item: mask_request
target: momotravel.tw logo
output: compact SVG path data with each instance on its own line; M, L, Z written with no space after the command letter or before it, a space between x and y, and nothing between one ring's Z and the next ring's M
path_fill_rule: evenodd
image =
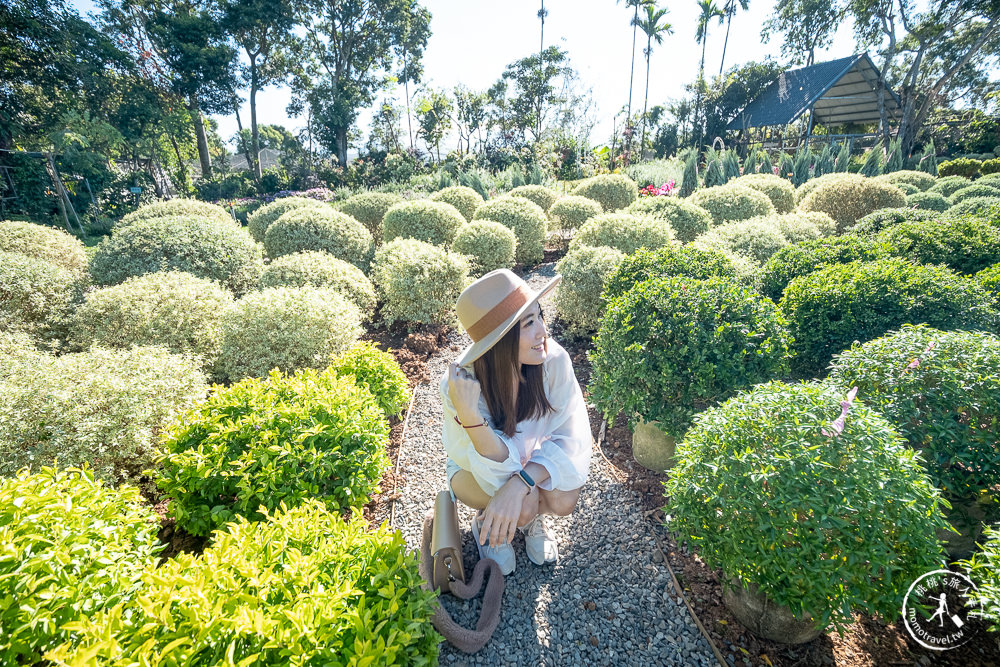
M902 613L905 626L911 637L923 647L933 650L942 651L959 647L969 641L975 634L967 624L975 607L968 599L969 592L977 587L966 575L946 570L936 570L923 575L912 583L904 599Z

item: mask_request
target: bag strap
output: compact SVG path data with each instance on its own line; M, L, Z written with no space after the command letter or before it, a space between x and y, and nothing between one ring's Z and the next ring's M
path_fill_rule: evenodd
M450 591L458 597L467 600L476 596L482 587L484 576L488 570L490 574L484 595L481 613L475 630L465 628L457 624L439 602L432 619L433 626L454 646L465 653L475 653L482 649L492 636L499 623L502 597L504 586L504 578L498 564L493 559L481 559L476 565L468 584L455 580L450 583ZM431 590L430 566L432 562L430 547L433 523L433 512L426 514L424 521L419 564L420 573L424 580L424 589Z

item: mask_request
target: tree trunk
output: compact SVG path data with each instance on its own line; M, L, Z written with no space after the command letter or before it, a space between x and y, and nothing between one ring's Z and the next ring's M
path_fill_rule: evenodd
M208 146L207 136L201 111L196 96L192 95L189 99L188 108L192 115L192 119L197 141L197 145L202 174L202 178L207 179L211 177L212 169L211 158Z
M720 63L720 67L719 74L721 76L723 72L725 58L730 30L731 24L732 13L727 13L727 27L726 36L724 42L724 46L722 54L722 59Z
M700 114L701 96L704 74L704 69L705 49L707 42L707 29L702 42L703 48L699 70L699 77L696 83L697 88L696 101L692 133L696 138L695 147L699 152L702 139L702 133L699 116Z
M647 41L646 58L647 64L645 89L643 114L642 121L643 125L640 149L640 156L645 147L647 120L646 116L648 104L648 92L650 65L651 53L651 37Z
M540 38L539 66L540 80L543 75L544 69L543 49L544 41L544 0L541 0L541 9L539 14L541 23ZM539 100L539 112L536 127L536 142L540 136L541 122L541 100Z
M638 9L638 5L636 3L633 21L633 39L631 63L630 76L630 82L625 135L626 133L626 141L625 152L627 164L632 161L628 158L631 147L631 141L632 137L629 129L631 126L631 109L632 93L634 77L634 60L637 31Z
M262 175L262 171L260 163L260 147L256 108L256 97L259 87L259 82L257 69L254 56L250 60L251 68L251 83L249 99L250 104L252 141L251 145L253 154L253 162L251 166L255 180L259 186Z
M336 129L337 151L337 155L340 166L346 169L347 163L348 137L347 139L348 127L339 127Z
M410 104L410 98L408 86L408 79L404 79L404 87L406 103L408 128L409 133L410 149L411 154L415 152ZM403 52L404 71L406 70L407 64L407 56L405 48Z
M242 151L247 162L247 167L254 179L259 194L263 194L261 191L261 184L260 180L252 166L251 147L247 145L246 141L242 139L243 127L238 106L235 111L235 115L238 127L238 134L241 138L239 142Z

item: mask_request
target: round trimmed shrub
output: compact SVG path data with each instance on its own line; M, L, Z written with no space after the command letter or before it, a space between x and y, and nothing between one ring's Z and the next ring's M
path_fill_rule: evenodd
M157 218L172 217L191 217L206 218L236 226L241 226L226 209L217 205L193 199L177 198L145 205L133 212L123 217L114 227L115 232L123 228L139 222Z
M1000 187L1000 173L993 173L982 176L976 180L976 183L982 185L988 185L991 187Z
M1000 482L1000 395L1000 338L987 333L960 331L945 332L924 326L904 326L900 330L850 349L834 357L830 380L843 387L859 387L858 397L893 423L912 448L922 453L931 480L950 499L975 500L983 493L992 492Z
M307 369L288 376L276 370L263 379L248 378L227 388L221 388L173 424L165 434L157 485L170 500L170 512L178 524L193 535L206 535L239 516L257 522L264 517L262 510L297 506L307 499L318 499L333 511L361 507L368 501L388 463L385 451L390 431L386 417L370 392L351 377Z
M971 180L963 176L954 175L938 178L933 186L927 191L936 192L947 198L956 192L972 184Z
M119 667L149 661L149 656L167 655L178 664L221 665L433 664L437 659L440 637L430 624L437 605L437 593L423 589L416 555L409 552L401 535L384 525L370 532L363 517L346 520L313 501L296 508L267 514L261 523L241 520L218 532L202 554L180 553L159 568L147 568L139 582L146 604L130 607L123 604L86 620L77 643L63 645L53 657L60 664L81 664L89 661L110 667Z
M274 287L251 293L239 300L223 319L223 339L217 367L222 376L236 382L248 377L264 377L273 367L289 372L304 368L325 368L333 355L343 352L356 342L363 332L361 311L344 295L330 288L305 286L301 287Z
M883 230L876 239L885 244L892 254L907 258L920 264L942 264L959 273L970 275L1000 261L1000 229L980 219L968 217L936 221L908 222Z
M49 261L79 275L87 274L88 260L83 244L65 231L28 222L16 221L0 221L0 252L21 254Z
M117 349L128 349L135 345L160 345L175 353L190 353L200 358L203 368L211 372L221 347L223 317L233 305L233 295L213 281L176 271L168 271L133 277L118 285L98 289L90 292L75 314L71 340L84 350L93 346Z
M849 235L801 242L783 248L770 257L764 265L762 273L761 289L763 293L777 303L781 298L786 286L797 277L806 275L826 266L855 261L871 261L889 255L887 248L870 237Z
M510 268L514 267L517 241L513 231L501 223L490 220L477 220L466 224L459 230L451 247L452 251L466 255L469 259L470 275L477 278L499 268Z
M137 222L117 232L99 245L90 263L90 273L94 283L101 285L118 284L130 277L168 270L177 270L200 277L218 281L238 295L255 288L263 267L262 250L246 230L208 219L166 217Z
M403 201L402 197L394 193L380 192L364 192L350 197L336 205L337 209L358 221L371 233L376 244L381 244L384 239L383 222L386 212L397 204Z
M748 174L738 178L732 182L763 192L770 199L777 213L789 213L794 210L796 204L795 199L795 188L787 179L771 174Z
M0 331L21 332L39 340L47 346L58 346L69 332L69 326L73 311L82 296L82 285L80 275L47 260L18 253L0 252Z
M0 661L9 665L45 663L43 654L74 638L75 633L63 627L69 623L78 623L109 606L130 601L141 591L135 582L143 568L152 563L157 552L159 518L135 488L112 489L95 480L90 470L43 468L34 475L22 469L14 478L0 479L0 541L4 546L4 558L0 560L0 599L17 600L17 604L6 604L0 616Z
M387 211L384 218L384 241L389 242L397 238L411 238L444 247L450 246L458 230L465 224L466 220L456 207L444 202L427 200L408 201L397 204Z
M949 198L952 205L961 203L963 201L976 197L983 197L1000 198L1000 187L994 187L977 182L954 192Z
M873 236L886 228L907 222L913 221L934 220L940 217L936 212L909 208L889 208L879 210L864 217L854 225L845 230L844 234Z
M353 375L356 383L369 391L387 417L399 417L407 407L412 397L407 378L396 359L390 352L381 350L376 344L370 341L361 341L353 345L350 349L334 358L328 371L342 376Z
M92 349L86 352L60 355L32 354L16 359L5 358L0 385L0 475L9 476L26 466L34 470L43 465L78 466L89 465L96 477L115 484L125 481L141 482L145 471L153 466L163 430L176 416L206 394L208 384L196 358L171 353L162 347L136 347L126 350Z
M670 530L696 547L709 566L722 569L726 589L748 589L803 620L812 620L818 632L849 625L856 610L893 619L909 584L921 574L941 566L941 552L934 532L944 527L940 495L924 474L919 456L905 447L889 421L863 404L854 404L839 436L831 434L847 390L816 383L786 384L770 381L702 413L677 449L677 461L665 485L671 501Z
M719 225L697 238L694 245L705 248L715 248L728 251L751 258L758 263L762 263L779 250L789 244L774 220L769 216L730 222Z
M570 249L556 265L556 270L563 278L554 298L560 321L564 323L566 333L571 336L583 337L592 335L597 329L607 301L602 295L603 282L619 265L626 255L612 247L602 246L578 246Z
M549 231L562 230L576 230L591 218L602 213L603 209L600 203L588 198L574 195L570 195L559 198L548 210Z
M547 213L551 207L560 196L550 189L540 185L526 185L517 187L508 192L508 196L524 197L536 204Z
M1000 219L1000 197L973 197L951 206L946 213L950 217L958 217L967 215L980 216L991 216L996 219Z
M725 222L745 220L755 217L770 215L775 213L775 209L769 198L761 191L737 184L731 183L724 185L696 190L689 199L691 203L701 207L711 215L715 224L721 224Z
M645 215L668 223L679 241L686 243L693 241L697 236L707 231L714 222L709 212L685 199L669 196L641 197L624 211L636 215Z
M800 204L805 198L809 194L818 187L825 184L842 179L845 177L850 178L854 175L846 172L831 172L808 180L796 188L796 205Z
M518 263L528 266L541 262L544 257L544 244L547 222L544 212L539 206L522 197L511 197L507 196L491 200L481 205L476 211L473 220L491 220L503 224L514 231L517 241L515 258Z
M887 258L869 262L855 262L831 265L792 280L785 289L780 306L790 322L791 332L795 339L793 365L802 372L821 373L834 354L846 349L855 341L866 342L908 323L924 323L943 330L964 329L994 330L1000 322L1000 315L991 307L988 294L978 284L943 267L916 265L900 258Z
M993 295L995 307L1000 311L1000 262L984 269L978 272L975 277L985 290Z
M634 202L638 196L638 187L635 182L626 176L619 174L604 174L585 179L574 188L570 194L588 198L600 203L606 212L616 211L625 208Z
M618 413L625 413L631 427L639 421L658 421L662 430L677 439L685 433L695 414L741 390L786 372L790 339L785 320L773 303L731 278L715 277L701 281L682 276L663 276L643 281L621 296L609 301L589 356L594 368L588 393L611 424Z
M800 202L799 207L805 211L820 211L828 214L837 222L838 230L842 231L870 213L883 208L898 208L906 206L906 196L894 186L855 174L848 174L817 187Z
M408 325L437 323L450 325L454 323L454 305L461 291L471 282L468 275L469 263L465 256L415 239L397 239L384 245L376 252L371 274L378 293L383 300L382 317L387 326L399 321Z
M716 277L737 277L737 271L732 261L719 250L699 248L691 245L685 246L669 245L653 250L641 249L627 256L612 274L605 280L603 298L607 301L622 295L638 283L655 277L680 276L701 280Z
M831 236L835 235L836 225L826 214L818 213L792 212L794 213L773 216L766 218L790 244ZM824 224L824 229L819 225ZM832 227L833 232L829 232Z
M948 210L951 206L951 202L941 194L932 192L918 192L907 196L907 206L911 208L940 212Z
M906 195L909 200L910 195L916 194L922 192L917 188L909 184L903 183L896 183L895 186L899 189Z
M943 162L938 167L938 174L943 177L953 175L960 175L968 178L972 178L978 175L982 164L980 160L965 158L955 158L955 159Z
M332 288L345 296L358 307L364 319L368 320L376 305L376 299L374 287L368 277L354 265L323 251L306 251L280 257L270 263L261 275L259 285L261 289L276 287L299 287L308 286Z
M367 273L373 250L373 239L371 233L359 222L347 215L329 207L323 208L296 208L284 214L269 226L265 235L264 245L269 257L275 259L284 255L307 251L323 251L350 263Z
M271 203L259 208L249 215L247 228L255 240L263 244L268 227L287 212L301 208L317 208L321 210L326 210L330 207L323 202L307 197L292 196L278 199Z
M570 246L572 248L584 245L612 247L625 254L630 254L641 247L652 249L672 243L674 239L673 231L667 223L649 217L632 215L618 211L617 213L603 213L588 220L576 233Z
M431 200L449 204L458 210L466 222L472 220L476 210L484 202L484 198L477 191L472 188L464 186L450 186L436 192L429 196Z
M928 191L938 180L932 175L922 171L906 170L902 170L876 176L874 179L898 186L902 184L906 184L915 187L919 191Z

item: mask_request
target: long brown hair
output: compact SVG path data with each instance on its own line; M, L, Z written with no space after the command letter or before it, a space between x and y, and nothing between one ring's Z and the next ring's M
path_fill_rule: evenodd
M533 418L540 418L554 409L545 395L543 379L543 365L519 364L520 321L487 352L473 362L473 368L494 423L509 437L514 436L518 422ZM517 381L516 399L511 388L515 386L515 377Z

